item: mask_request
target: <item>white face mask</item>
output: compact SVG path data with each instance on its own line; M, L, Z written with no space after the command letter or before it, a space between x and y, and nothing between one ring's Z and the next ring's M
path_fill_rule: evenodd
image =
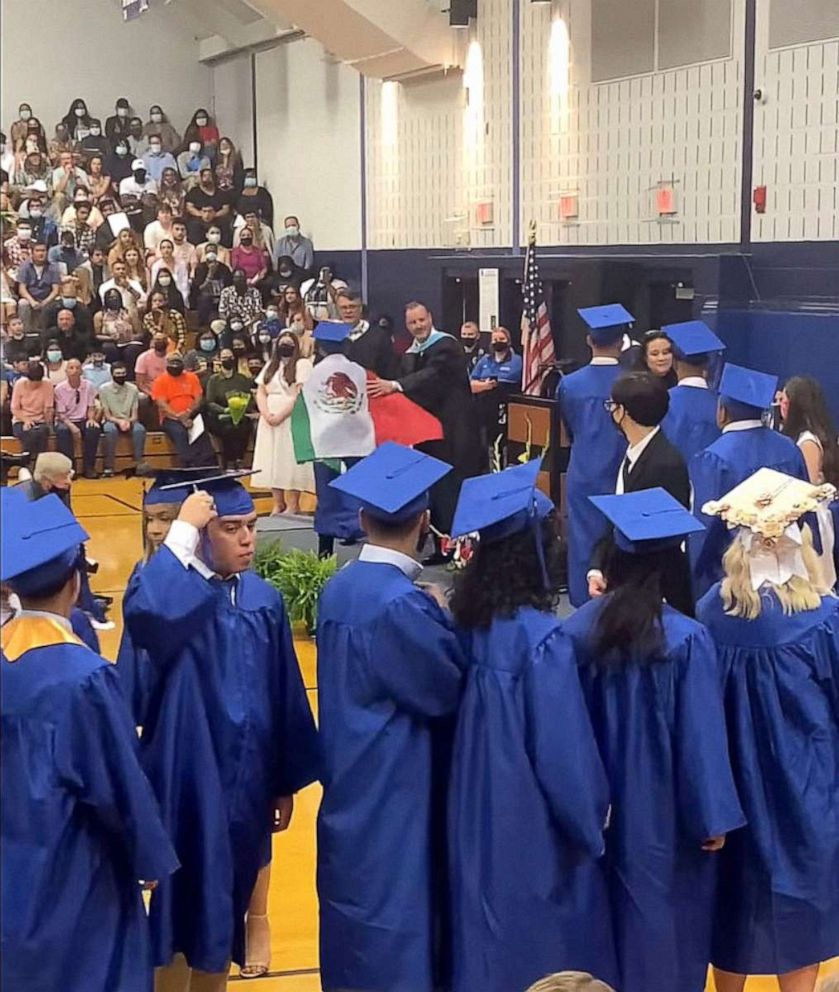
M101 135L101 128L95 126L90 128L90 134L93 136L97 136Z
M116 147L116 154L119 156L125 156L127 153L127 147L122 145Z
M31 217L37 218L41 217L43 212L41 206L33 206L29 208L29 213Z
M220 234L214 232L207 235L208 243L217 244L220 242Z
M160 277L159 282L161 286L167 287L171 285L171 281L172 281L170 277Z
M162 113L154 113L150 115L152 122L156 123L160 123L162 120Z
M198 143L192 142L194 143L190 143L189 148L190 152L194 155L197 155L201 149L201 145Z
M17 237L19 241L25 242L31 240L31 230L26 229L22 229L17 232Z
M25 148L26 152L30 153L35 152L39 150L37 139L33 138L28 138L25 144Z
M32 115L30 110L24 109L20 111L20 119L25 121L30 119Z
M285 234L290 237L294 237L298 236L300 231L299 226L293 225L289 225L285 227Z
M209 120L205 117L196 118L196 124L201 127L207 126Z
M150 144L149 149L152 154L159 154L163 147L159 144L155 143L156 144Z
M128 108L118 107L116 111L117 116L121 118L126 118L128 115Z
M74 110L74 113L77 118L82 118L87 114L84 108L79 107Z

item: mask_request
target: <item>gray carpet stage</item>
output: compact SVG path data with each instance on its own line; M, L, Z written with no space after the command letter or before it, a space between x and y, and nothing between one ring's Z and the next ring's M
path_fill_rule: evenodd
M263 516L257 520L257 539L260 544L279 539L286 548L317 552L318 540L313 528L311 516L286 514L277 517ZM436 566L427 568L422 572L421 581L440 584L443 588L450 588L453 581L453 573L444 567ZM336 541L335 548L339 566L357 557L362 545L344 546ZM562 595L557 612L562 617L568 616L573 610L566 595ZM429 541L429 553L431 548Z

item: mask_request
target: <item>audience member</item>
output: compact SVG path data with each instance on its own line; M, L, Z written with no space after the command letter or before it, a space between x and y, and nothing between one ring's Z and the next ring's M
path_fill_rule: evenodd
M73 154L75 143L65 123L60 122L55 125L54 135L49 141L47 145L47 153L50 159L51 163L56 164L60 161L60 156L65 153Z
M115 110L114 114L108 117L105 122L105 134L112 144L116 144L119 139L128 136L128 122L131 115L131 108L129 102L126 98L118 98L115 104Z
M189 239L194 245L204 240L204 235L210 224L215 224L221 227L224 232L228 231L231 210L228 194L218 189L216 185L213 170L209 168L202 168L199 174L199 182L189 190L185 198L185 208L188 218Z
M9 131L9 136L12 143L12 150L16 152L21 151L24 147L25 140L29 131L29 125L33 119L31 105L27 103L20 103L18 111L18 117L11 125ZM45 135L42 127L38 123L38 132L41 137L45 139Z
M173 282L182 299L182 308L190 296L189 269L183 262L175 257L174 250L174 243L167 238L162 240L159 245L160 257L151 264L150 271L151 278L154 283L165 287L171 284L166 281L167 273Z
M222 136L219 140L217 153L214 164L214 171L217 184L220 190L227 191L234 195L238 195L242 182L243 169L241 155L236 149L232 141L229 137Z
M45 346L43 358L43 364L45 372L45 378L55 386L66 380L67 374L67 362L64 360L62 350L57 340L49 340Z
M32 248L32 257L22 263L17 274L17 280L19 297L18 312L24 324L27 334L40 332L45 326L44 316L47 306L58 296L61 284L61 273L57 266L50 264L47 260L47 246L42 243L35 243Z
M231 279L232 284L222 291L219 301L219 317L229 323L237 316L243 325L248 324L262 313L262 301L260 293L256 288L248 285L247 277L244 271L240 269L234 269Z
M215 371L215 365L220 349L218 338L212 329L206 328L199 332L196 342L196 346L184 355L185 370L197 372L202 362L209 367L211 371Z
M251 210L255 210L267 226L273 230L274 210L273 200L268 190L263 186L259 185L255 169L246 167L243 171L242 188L236 203L236 209L239 214L244 215Z
M486 355L486 350L481 347L481 340L480 331L477 323L470 321L462 323L460 334L460 339L466 357L467 369L471 379L471 374L480 360Z
M104 249L94 246L87 261L82 264L72 275L78 280L78 297L81 301L91 312L100 306L99 290L104 282L111 278L110 270L107 265L106 256Z
M184 133L182 145L186 146L198 139L211 161L215 159L216 152L220 137L218 129L208 113L205 109L199 108L193 116Z
M103 153L93 155L88 159L87 170L90 187L90 197L93 204L97 205L102 198L113 193L113 179L105 170L105 162L111 151L109 146Z
M132 116L129 120L127 141L130 154L135 158L141 158L147 149L147 144L143 134L143 123L140 117L136 116Z
M196 260L199 263L205 260L206 251L213 251L217 254L217 259L226 266L230 267L231 254L231 250L225 246L221 244L222 231L218 225L211 224L206 233L206 240L197 245L196 250Z
M56 314L56 324L48 329L46 337L56 342L62 356L66 361L73 357L83 362L90 352L92 341L92 328L91 333L79 327L75 310L61 307Z
M10 316L8 323L8 336L5 340L5 356L7 361L13 363L23 359L28 359L40 355L42 349L40 340L33 336L27 336L22 319L18 316Z
M159 203L167 203L170 207L174 216L180 216L183 212L185 193L184 185L177 170L172 168L164 168L162 174L157 195Z
M15 234L3 242L3 250L9 274L12 278L17 279L20 267L32 257L32 223L28 220L18 219Z
M144 248L152 253L156 253L162 240L172 238L173 211L171 205L165 201L158 205L157 219L146 226L143 236Z
M173 219L172 238L175 258L186 267L191 277L197 262L197 257L195 247L187 238L188 228L185 220L179 216Z
M117 288L111 288L104 293L103 309L94 315L94 332L95 340L110 363L120 359L132 370L136 359L142 350L142 331L136 310L132 311L123 305L123 298ZM120 266L125 263L115 263Z
M129 282L135 282L140 284L144 292L148 291L149 282L147 269L142 259L141 251L133 245L124 250L124 260L126 264L126 272Z
M12 426L13 432L20 442L28 465L46 448L53 418L54 400L54 388L52 383L45 379L44 369L40 362L32 360L29 364L26 374L15 382L12 390L11 401Z
M199 326L207 327L212 319L218 314L223 290L232 285L232 271L222 260L216 245L209 242L201 260L196 266L192 283L191 305L197 310Z
M135 158L131 163L131 170L130 175L119 182L119 194L123 202L123 206L126 207L126 197L134 197L138 199L146 195L157 194L157 182L149 176L145 161L141 158Z
M88 187L88 177L84 170L74 165L72 152L66 151L59 154L58 165L52 172L52 186L53 194L62 209L72 201L78 186Z
M105 361L105 357L104 353L97 345L93 345L90 356L88 361L83 364L83 375L93 386L98 391L106 384L111 381L111 365Z
M85 260L87 256L86 252L80 251L76 246L76 239L73 230L65 229L60 234L58 244L48 249L47 258L48 262L57 267L63 278L74 272ZM95 236L91 230L91 244Z
M248 286L258 286L266 276L270 263L270 257L266 249L255 245L253 232L250 227L243 227L240 233L238 246L233 248L232 255L232 266L234 270L240 269L246 274Z
M522 358L513 350L511 334L507 328L498 326L493 330L491 336L491 353L483 356L475 363L470 376L471 393L476 394L496 389L499 383L516 384L520 385L522 380Z
M208 430L220 441L222 469L241 468L253 431L252 421L248 414L253 404L251 394L253 379L236 370L236 360L231 349L222 349L219 353L220 370L208 377L205 392L205 406ZM266 486L267 482L261 479L259 485ZM246 402L244 412L240 407Z
M187 193L199 181L200 173L205 169L212 169L211 159L205 154L200 140L196 138L189 142L188 147L177 156L177 165L181 176L184 181Z
M103 134L101 121L92 117L88 133L78 144L76 150L82 153L84 163L89 164L95 155L100 158L110 151L111 144L108 138Z
M113 187L119 190L120 184L131 176L133 159L129 145L129 140L127 136L122 136L116 140L112 154L106 157L104 164L104 170L111 179Z
M237 216L234 226L233 243L234 248L240 244L242 235L248 230L252 233L253 243L257 248L265 250L268 254L268 262L270 266L274 243L274 236L272 231L260 218L256 210L249 208L243 217Z
M274 257L279 265L280 258L289 257L299 269L305 272L312 270L314 263L314 251L312 241L301 234L299 219L293 215L285 217L283 234L275 242Z
M112 381L103 385L99 391L98 398L102 414L102 422L104 437L104 477L110 477L114 474L117 443L120 435L131 435L133 450L133 467L138 477L151 474L151 467L146 463L144 454L146 434L145 427L139 421L139 390L135 383L127 381L128 371L124 363L116 362L111 369Z
M186 323L183 315L177 310L169 306L168 297L162 291L153 291L149 299L149 310L144 316L142 325L145 336L149 340L158 332L166 335L169 342L169 351L176 351L183 352L186 334Z
M138 355L135 365L135 380L140 392L146 396L151 397L153 384L156 379L166 371L166 365L169 339L164 333L155 333L152 337L150 348Z
M118 234L114 243L111 247L108 253L108 264L112 269L115 262L120 260L124 261L126 251L132 247L139 249L142 247L142 243L131 228L125 227Z
M155 135L159 137L163 151L167 153L175 153L179 148L181 141L180 135L169 121L167 116L159 105L151 105L149 112L149 119L143 127L143 137L148 140L151 146L151 140Z
M71 139L77 142L81 140L89 131L90 123L92 119L84 100L77 98L72 102L68 111L62 120L64 126Z
M95 465L101 428L96 419L96 390L88 380L82 377L82 365L76 358L67 362L66 379L55 387L54 398L56 448L72 460L74 456L74 446L77 439L82 440L83 458L83 473L86 478L96 478Z
M320 268L317 276L303 282L300 287L300 291L310 315L315 322L339 319L339 310L338 297L342 291L348 289L348 285L344 280L335 277L331 266L327 265Z
M165 371L152 382L151 395L156 404L160 415L162 428L175 448L180 466L185 468L216 464L216 457L206 431L199 428L195 421L203 402L202 387L196 375L185 370L183 356L176 351L166 358Z
M48 205L45 191L39 189L36 194L31 196L29 200L21 204L19 215L23 216L28 215L32 231L32 242L44 242L50 249L57 244L59 236L58 226L47 209Z
M99 290L99 297L104 307L106 297L109 292L116 291L120 297L122 307L135 315L140 307L144 306L146 299L146 294L141 283L136 280L129 280L127 266L123 258L117 258L111 266L111 278L101 283Z

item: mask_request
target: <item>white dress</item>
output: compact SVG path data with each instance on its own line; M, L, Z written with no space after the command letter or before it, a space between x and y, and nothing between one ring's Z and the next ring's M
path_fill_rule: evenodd
M834 523L832 513L828 504L821 504L816 511L823 548L822 554L818 556L822 583L824 587L831 589L836 585L837 577L833 554L835 540ZM803 431L799 436L796 443L801 448L804 442L809 441L815 443L823 453L823 446L821 440L813 433L809 431ZM823 476L816 482L820 484L825 481Z
M312 463L298 464L295 459L291 429L291 414L298 392L285 381L283 361L277 371L269 382L264 382L265 368L256 379L257 385L264 385L267 393L267 405L270 413L283 415L284 419L277 427L272 426L262 417L258 420L252 469L260 471L253 481L259 487L310 492L316 491ZM312 362L302 358L297 361L296 372L297 383L304 383L312 371Z

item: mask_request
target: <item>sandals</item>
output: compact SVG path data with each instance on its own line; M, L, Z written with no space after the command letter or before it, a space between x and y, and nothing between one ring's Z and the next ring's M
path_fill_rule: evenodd
M256 915L249 912L246 922L246 963L239 973L243 979L251 979L263 977L268 973L270 967L271 953L271 937L269 920L267 915Z

